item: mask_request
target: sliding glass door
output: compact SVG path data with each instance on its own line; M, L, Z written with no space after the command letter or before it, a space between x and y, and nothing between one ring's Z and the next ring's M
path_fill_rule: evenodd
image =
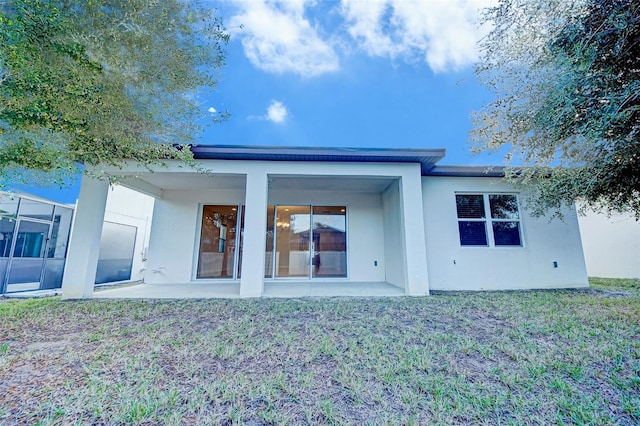
M310 206L276 206L275 230L276 228L275 250L276 256L275 277L303 277L307 278L309 275L310 255L310 240L309 236L311 212Z
M267 219L264 278L295 278L299 279L324 278L347 278L347 269L346 206L279 205L269 205L266 212ZM202 210L198 259L196 274L196 279L239 279L241 275L243 233L244 229L244 206L234 205L203 205Z
M325 277L347 277L346 240L346 208L343 206L335 207L313 206L312 247L313 256L312 261L312 278Z
M265 261L265 278L283 278L287 277L300 278L310 278L347 277L346 238L346 206L299 206L286 205L282 206L269 206L267 216L267 243Z
M30 290L36 290L40 288L41 281L45 259L47 252L47 244L49 240L50 228L50 223L46 222L29 219L19 219L17 225L17 232L10 261L6 287L7 292Z

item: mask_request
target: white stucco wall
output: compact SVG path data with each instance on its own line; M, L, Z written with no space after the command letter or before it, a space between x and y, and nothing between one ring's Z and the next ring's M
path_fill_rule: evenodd
M523 247L460 247L455 193L518 193L503 182L494 178L423 177L422 182L429 282L431 290L481 290L586 287L588 283L577 218L575 210L566 211L564 221L532 217L520 206Z
M629 213L623 214L617 213L610 216L605 213L588 212L585 216L578 216L588 276L612 278L640 278L640 221L636 221L633 215Z
M149 196L119 185L111 186L107 198L104 220L110 222L137 227L137 231L134 251L131 275L131 281L137 281L143 279L145 268L145 259L146 249L149 245L150 230L153 213L154 199Z
M386 265L386 281L396 286L404 288L405 278L405 269L402 260L401 254L404 249L404 241L402 231L402 219L399 208L400 202L400 194L399 181L395 181L382 194L384 218L385 258L389 260Z

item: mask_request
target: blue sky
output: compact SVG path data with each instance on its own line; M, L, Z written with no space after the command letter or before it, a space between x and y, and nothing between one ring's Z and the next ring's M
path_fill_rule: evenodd
M219 84L212 92L199 97L204 116L214 111L231 113L231 117L224 122L206 127L197 140L202 144L340 147L445 148L448 154L440 164L498 165L503 163L501 154L472 156L468 143L472 112L491 99L491 95L475 78L473 67L478 58L477 42L488 29L477 24L481 9L494 4L495 0L234 0L211 1L232 37L227 49L227 63L220 71ZM75 185L64 191L36 188L19 188L24 191L65 202L74 202L79 187Z
M478 83L472 68L478 56L476 42L487 30L478 25L480 10L494 2L487 0L434 0L316 1L296 0L284 1L244 0L215 3L231 35L226 66L221 72L219 85L210 98L202 100L217 111L227 111L232 115L228 121L206 128L199 143L259 145L440 148L447 148L446 164L500 164L502 156L471 156L468 144L468 133L471 128L471 113L491 99L491 94Z

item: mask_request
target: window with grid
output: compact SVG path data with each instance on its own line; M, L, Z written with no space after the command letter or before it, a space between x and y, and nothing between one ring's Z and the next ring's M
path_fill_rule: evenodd
M460 243L463 246L522 246L521 227L517 196L513 194L456 194L456 202Z

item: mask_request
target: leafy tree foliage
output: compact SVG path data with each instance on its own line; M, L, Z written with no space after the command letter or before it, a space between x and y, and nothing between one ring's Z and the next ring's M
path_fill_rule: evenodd
M216 86L218 68L224 64L224 46L229 39L213 11L190 0L87 0L80 2L68 0L8 0L0 3L0 176L13 179L26 176L21 171L50 172L59 178L76 171L78 164L92 165L103 164L118 165L129 158L147 165L160 163L167 158L191 159L190 150L175 148L190 142L199 129L197 122L206 116L197 102L197 91ZM216 114L214 121L224 118Z
M475 150L507 150L510 178L527 185L532 183L534 212L539 213L582 199L592 206L614 210L631 210L640 219L640 2L635 0L500 0L498 6L489 10L485 19L495 26L482 43L483 60L477 69L479 77L497 93L496 99L476 115L476 125L472 135Z

